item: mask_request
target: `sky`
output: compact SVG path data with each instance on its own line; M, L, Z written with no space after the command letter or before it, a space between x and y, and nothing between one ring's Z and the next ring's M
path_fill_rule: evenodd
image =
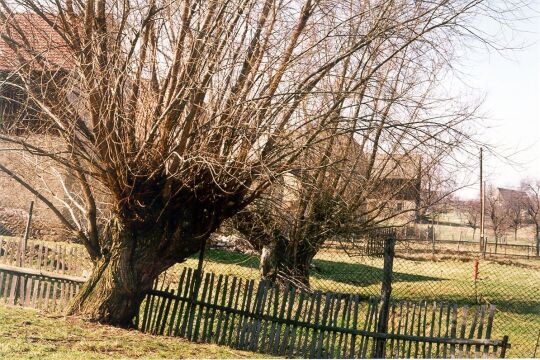
M481 139L494 146L495 153L486 152L484 158L484 167L485 179L488 183L501 187L517 188L523 178L540 178L540 16L537 11L540 7L540 0L535 0L533 9L526 10L525 15L531 18L515 25L517 31L505 31L504 36L514 49L499 52L479 49L467 53L466 60L461 62L459 70L463 73L463 80L467 85L469 92L483 98L481 112L485 117L481 133ZM478 174L469 172L458 175L463 182L477 181L474 185L460 190L457 195L463 198L478 197Z

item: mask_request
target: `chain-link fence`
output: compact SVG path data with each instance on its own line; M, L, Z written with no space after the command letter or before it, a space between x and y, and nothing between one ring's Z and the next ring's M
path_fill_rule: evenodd
M434 252L432 243L425 244L409 240L398 240L393 268L392 301L444 301L466 305L487 304L495 304L497 309L492 332L493 337L509 336L512 347L508 353L509 357L536 357L540 355L540 260L533 258L512 259L468 252L458 253L443 250L443 244L435 243L435 248L441 250ZM309 272L309 285L311 289L316 290L358 294L365 297L380 296L383 265L383 257L362 255L346 249L342 243L332 242L325 244L312 261ZM206 251L203 271L252 279L260 279L259 254L240 248L236 245L223 245L223 241L214 241ZM198 257L194 256L178 267L197 267Z
M447 240L406 234L398 239L393 267L392 302L421 300L451 302L465 305L494 304L497 309L491 337L498 338L508 334L512 347L507 355L513 357L540 357L540 260L533 255L510 253L488 251L480 254L474 244L466 247L462 244L451 243ZM316 255L309 268L309 289L359 295L366 298L380 295L383 270L383 257L365 254L370 252L354 244L335 242L326 242ZM259 279L261 275L259 270L260 254L231 239L232 237L218 236L208 244L205 256L204 271L250 279ZM4 242L0 252L5 252L2 257L9 258L8 241L15 241L22 236L28 213L22 209L3 211L0 226ZM198 254L168 271L171 279L178 279L178 271L184 267L196 268L198 264ZM53 248L55 243L47 240L44 244L39 232L31 231L29 243Z

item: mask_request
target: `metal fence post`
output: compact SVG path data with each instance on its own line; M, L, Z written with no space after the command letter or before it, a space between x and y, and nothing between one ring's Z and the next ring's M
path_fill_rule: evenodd
M395 252L396 237L395 232L390 232L385 239L384 256L384 261L382 282L381 289L381 300L377 330L378 333L386 333L388 328L389 308L392 289L393 263ZM385 358L386 342L386 338L378 338L376 341L376 347L374 355L374 358Z

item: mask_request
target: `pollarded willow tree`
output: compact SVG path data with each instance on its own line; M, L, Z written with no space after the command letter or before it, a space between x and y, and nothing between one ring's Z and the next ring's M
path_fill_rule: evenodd
M31 120L8 128L28 126L27 131L3 132L1 139L14 149L41 158L46 166L68 174L69 186L62 184L67 194L60 202L58 193L35 186L33 180L17 169L0 163L0 168L43 201L84 244L94 264L93 272L67 312L103 322L129 326L145 292L160 273L199 250L203 241L224 221L253 201L280 175L306 166L298 161L324 137L356 130L356 119L334 115L391 61L416 42L449 43L450 38L468 33L474 15L493 11L484 0L395 1L385 0L363 2L348 0L196 0L133 0L117 1L95 0L0 0L2 60L13 64L5 81L25 93L22 102L31 109ZM328 86L344 76L352 81L348 87ZM28 133L49 134L55 139L44 142ZM376 60L370 59L369 47L378 47ZM317 116L303 116L306 111Z
M349 116L357 124L354 132L343 134L334 128L331 134L321 133L322 139L308 150L300 161L305 166L300 170L290 172L258 198L234 216L229 223L261 254L260 269L262 277L280 283L290 282L300 286L309 286L310 263L326 241L334 239L353 252L363 243L366 232L382 227L405 225L414 220L422 212L441 202L455 190L447 185L451 177L444 163L449 157L473 144L470 124L475 118L476 105L457 102L454 98L440 96L436 79L448 66L435 50L440 44L422 43L412 45L382 67L376 76L363 84L355 96L338 105L335 117ZM347 89L352 80L345 76L332 86ZM373 64L355 64L363 70L377 64L377 56L372 54ZM380 49L369 47L365 50L374 53ZM315 116L306 112L305 117Z

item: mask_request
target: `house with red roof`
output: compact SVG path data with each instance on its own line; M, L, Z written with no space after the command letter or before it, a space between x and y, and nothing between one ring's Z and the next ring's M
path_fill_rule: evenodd
M61 87L65 72L69 70L74 62L74 58L67 45L65 40L54 28L59 26L57 16L51 15L45 19L37 14L31 13L18 13L0 24L0 129L18 132L29 130L39 132L43 124L28 91L35 90L32 95L37 98L46 91L48 95ZM20 74L25 74L24 78L32 78L32 84L23 82Z

